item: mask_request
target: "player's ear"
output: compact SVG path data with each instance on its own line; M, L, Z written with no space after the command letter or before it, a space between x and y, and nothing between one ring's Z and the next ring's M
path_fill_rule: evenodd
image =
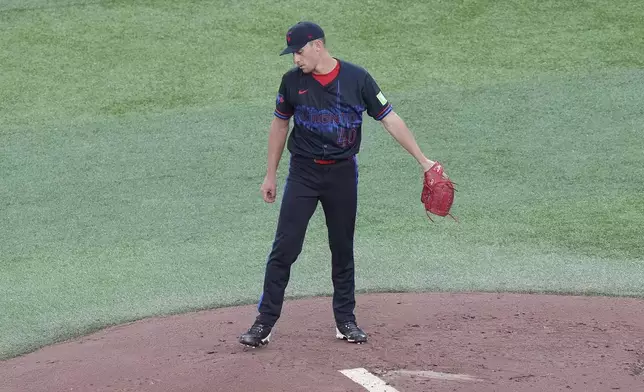
M324 47L323 42L319 39L318 39L314 41L314 47L317 52L320 52Z

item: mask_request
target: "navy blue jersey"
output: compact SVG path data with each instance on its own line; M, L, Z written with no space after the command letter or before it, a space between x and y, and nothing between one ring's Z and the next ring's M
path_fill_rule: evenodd
M345 159L357 154L361 145L363 114L365 110L371 118L379 121L392 111L392 106L385 98L373 77L363 68L348 62L337 59L339 63L338 75L329 83L323 86L313 75L304 73L298 68L294 68L283 74L276 101L275 117L287 120L293 117L294 125L288 139L287 148L293 154L316 159Z

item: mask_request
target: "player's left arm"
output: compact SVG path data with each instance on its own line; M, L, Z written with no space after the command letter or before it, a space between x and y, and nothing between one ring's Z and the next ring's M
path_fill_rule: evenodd
M385 97L374 78L367 72L363 81L362 96L368 115L377 121L381 122L384 127L400 145L408 151L426 171L430 169L435 162L425 156L419 147L414 136L400 116L394 111L392 105Z
M384 117L380 121L383 126L399 144L411 154L423 168L424 171L429 170L435 162L425 156L418 145L413 134L409 129L404 121L395 111L392 110Z

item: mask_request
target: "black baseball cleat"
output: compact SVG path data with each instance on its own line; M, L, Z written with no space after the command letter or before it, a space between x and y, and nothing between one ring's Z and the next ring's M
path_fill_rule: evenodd
M262 346L268 344L271 336L272 330L271 326L255 322L249 329L248 331L240 336L239 341L243 345L251 347L257 347Z
M348 322L340 323L336 324L336 338L346 340L351 343L357 343L359 344L367 342L367 337L366 333L359 328L353 320Z

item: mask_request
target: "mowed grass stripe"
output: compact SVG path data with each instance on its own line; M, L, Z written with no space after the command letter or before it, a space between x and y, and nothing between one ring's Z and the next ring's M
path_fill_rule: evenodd
M325 26L333 53L361 64L370 69L385 91L402 93L416 89L423 91L441 84L467 87L520 79L555 72L585 72L604 68L642 68L644 48L644 27L639 21L644 13L642 3L634 0L616 2L604 1L564 3L553 0L540 2L504 1L420 2L373 2L368 8L357 2L303 5L293 1L240 2L199 0L178 3L167 1L115 1L87 2L72 7L73 2L31 1L24 6L35 9L12 9L11 2L0 15L0 61L4 66L0 77L1 133L16 127L32 127L44 131L48 124L83 119L91 122L103 115L155 111L231 102L241 106L266 102L275 96L277 79L290 59L277 55L283 46L285 27L299 19L313 19Z

